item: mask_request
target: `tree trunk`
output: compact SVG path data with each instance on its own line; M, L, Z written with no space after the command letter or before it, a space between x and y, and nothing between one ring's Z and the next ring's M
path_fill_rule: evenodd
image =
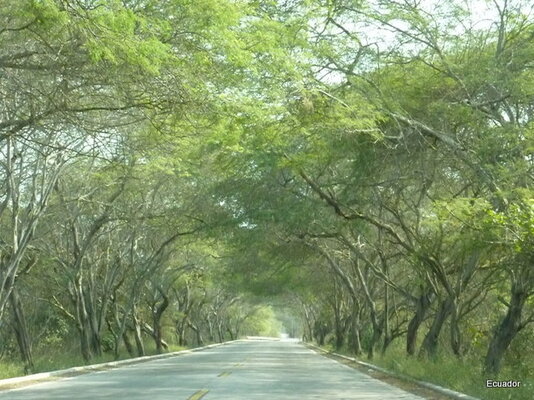
M342 348L344 341L344 332L341 326L336 325L335 334L335 344L336 350L340 350Z
M196 335L197 345L199 346L203 346L204 344L204 342L201 331L197 325L190 321L188 321L188 326L194 331Z
M119 359L120 353L120 344L121 338L130 357L134 357L135 353L130 338L126 329L127 313L124 313L122 320L119 316L119 312L117 304L115 302L114 309L114 316L115 324L120 328L116 334L114 348L114 355L115 359Z
M153 315L153 338L155 342L156 346L156 350L158 354L162 353L164 349L162 334L162 329L161 322L164 311L168 308L169 304L169 299L162 289L158 289L159 292L163 299L161 303L153 308L152 317Z
M386 282L384 285L384 303L383 330L384 334L383 343L381 351L381 354L384 355L388 346L391 342L391 335L389 319L389 286Z
M133 331L136 344L137 352L138 356L140 357L145 355L145 351L144 346L141 335L141 326L139 321L137 317L136 307L134 305L132 312Z
M340 350L343 346L344 342L344 335L341 329L336 329L336 331L335 336L336 336L335 340L335 344L336 350Z
M127 332L125 332L122 334L122 338L127 351L130 357L134 357L134 351L133 346ZM118 359L118 352L116 355Z
M13 317L13 325L22 360L24 364L25 373L31 373L34 367L32 353L31 343L24 314L23 306L18 294L18 289L14 286L9 296Z
M336 299L334 302L334 326L335 342L335 346L336 350L340 350L342 348L344 341L344 327L341 318L340 302Z
M77 327L79 335L81 352L83 358L86 363L89 363L93 357L91 350L90 339L90 332L88 326L87 316L85 313L85 309L82 307L77 298Z
M210 318L208 318L210 317L206 318L206 322L208 329L208 338L210 343L213 343L215 340L213 328L213 324Z
M233 340L231 341L235 340L234 334L233 333L231 329L230 328L229 326L227 329L227 333L228 332L230 336L230 340Z
M314 328L314 332L315 338L319 346L323 346L325 343L325 339L328 332L328 327L326 323L322 321L315 321Z
M371 361L374 357L374 352L375 346L379 341L382 335L382 324L378 323L373 323L373 332L371 340L369 344L369 346L367 354L367 358Z
M485 360L484 369L486 373L496 374L500 371L502 359L505 353L513 339L521 329L521 316L524 305L528 297L528 293L520 287L520 284L514 283L512 286L510 303L506 314L496 327L489 345Z
M83 324L78 327L80 338L81 353L83 358L86 363L89 363L93 357L93 356L92 352L91 354L90 345L89 333Z
M349 347L352 353L359 356L362 352L360 330L360 318L358 306L353 306L352 316L351 318L349 342Z
M76 324L79 335L81 352L83 358L86 363L89 363L93 357L92 333L90 326L89 316L87 312L87 308L85 302L84 291L82 282L83 278L80 271L74 279L73 284L72 300L76 310Z
M220 343L224 341L224 333L222 327L222 322L219 321L217 325L217 331Z
M187 317L184 317L177 325L176 329L177 331L178 340L178 344L181 346L186 346L186 321ZM221 342L224 340L220 340ZM219 334L221 334L220 331Z
M307 308L303 301L302 303L302 307L304 312L304 317L306 325L304 331L303 335L305 339L303 340L305 341L309 341L313 340L312 316L312 315L311 311Z
M96 312L95 302L93 294L93 283L91 282L84 288L82 293L86 295L86 299L84 303L86 308L88 326L87 327L90 331L89 338L90 336L90 341L91 351L93 355L98 356L102 356L102 349L101 330L97 316L97 310Z
M451 297L439 302L439 307L432 324L423 341L422 346L420 350L419 356L422 357L426 356L431 357L435 357L437 353L438 344L438 340L444 323L452 311L453 303Z
M452 310L450 322L450 336L451 348L454 354L459 357L462 355L462 351L461 334L459 325L458 312L458 304L454 304L452 307Z
M92 353L93 355L100 356L102 355L102 349L101 338L99 332L94 331L92 325L91 327L90 338L90 342Z
M420 296L416 304L416 311L413 317L410 321L408 326L406 340L406 348L407 354L413 356L415 353L417 341L417 337L419 328L424 320L429 309L434 296L429 292Z
M394 340L394 336L392 335L388 335L390 336L384 337L383 347L381 352L384 356L389 346L393 341Z

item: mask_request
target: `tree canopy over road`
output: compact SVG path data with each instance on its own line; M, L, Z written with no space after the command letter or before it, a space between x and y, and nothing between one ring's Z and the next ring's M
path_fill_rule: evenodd
M534 6L527 0L412 1L408 0L259 0L4 0L0 5L0 365L11 374L41 370L52 356L75 350L87 363L107 354L118 357L237 338L242 334L275 335L281 331L371 359L402 349L402 357L420 363L449 358L486 376L529 377L534 371L531 344L534 338Z

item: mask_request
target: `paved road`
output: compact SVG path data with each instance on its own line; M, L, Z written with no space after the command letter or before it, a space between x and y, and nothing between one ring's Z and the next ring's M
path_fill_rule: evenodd
M0 400L95 400L100 399L157 400L198 399L207 400L275 399L301 400L316 399L329 400L376 399L385 400L389 399L418 400L422 398L398 389L320 355L297 343L286 341L243 341L175 357L127 366L113 370L87 374L0 393Z

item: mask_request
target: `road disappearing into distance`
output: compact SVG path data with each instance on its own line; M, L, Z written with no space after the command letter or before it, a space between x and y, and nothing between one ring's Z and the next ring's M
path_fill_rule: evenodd
M98 399L165 400L187 399L191 400L290 399L345 399L415 400L422 398L382 382L316 353L302 345L290 340L273 341L259 340L240 341L194 353L127 366L111 370L86 374L30 386L0 393L0 399L25 400L94 400Z

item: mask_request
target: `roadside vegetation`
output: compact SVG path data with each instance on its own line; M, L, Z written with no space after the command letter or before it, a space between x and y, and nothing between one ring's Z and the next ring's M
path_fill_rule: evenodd
M520 390L484 389L486 379L513 378L529 391L533 374L534 306L534 125L534 10L529 1L287 1L23 0L1 2L0 20L0 376L144 354L238 338L242 335L274 335L284 332L401 370L434 381L494 399L520 396ZM433 366L448 366L443 374Z
M37 373L61 370L84 365L86 363L79 351L76 344L72 344L71 346L67 346L47 348L40 351L35 351L33 355L34 366L33 373ZM25 375L24 365L19 361L6 361L0 361L0 379L4 379L21 376ZM128 359L131 358L125 349L120 354L118 358L111 352L104 352L101 356L93 357L90 364L96 364ZM145 349L145 355L149 356L159 354L152 343L147 343ZM167 352L174 352L186 349L187 348L174 345L169 345Z
M358 360L378 366L398 375L433 384L473 396L477 398L490 400L509 399L527 400L531 398L532 388L534 384L531 373L522 365L523 369L519 368L512 362L503 368L498 378L504 381L515 380L521 381L521 388L502 388L498 390L485 388L485 384L487 377L479 368L480 360L467 357L461 360L451 354L442 353L432 360L412 358L405 357L405 351L401 346L393 344L385 354L380 354L370 362L366 357L357 357ZM326 344L322 349L334 353L355 357L347 348L336 349L331 345Z

